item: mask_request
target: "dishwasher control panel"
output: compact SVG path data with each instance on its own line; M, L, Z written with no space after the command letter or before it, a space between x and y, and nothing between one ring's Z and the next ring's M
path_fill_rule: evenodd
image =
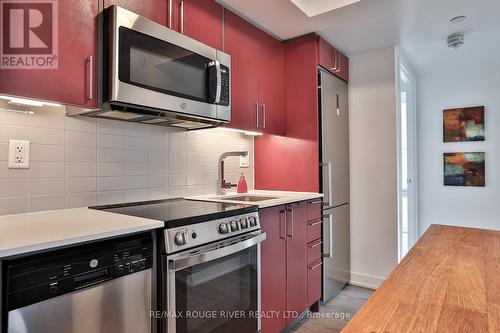
M7 263L7 310L9 311L65 294L92 287L110 280L152 268L153 257L153 241L150 233L141 235L81 245L13 260Z

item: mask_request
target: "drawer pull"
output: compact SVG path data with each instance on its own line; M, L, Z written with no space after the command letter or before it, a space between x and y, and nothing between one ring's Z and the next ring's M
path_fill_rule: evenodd
M311 204L321 204L322 202L322 200L318 200L309 202Z
M321 266L322 264L321 260L320 262L314 265L309 267L310 271L311 270L317 269L316 268Z
M308 225L310 226L315 226L319 224L321 224L324 222L321 220L317 221L309 222Z
M314 248L321 245L323 243L321 240L313 244L308 245L309 248Z

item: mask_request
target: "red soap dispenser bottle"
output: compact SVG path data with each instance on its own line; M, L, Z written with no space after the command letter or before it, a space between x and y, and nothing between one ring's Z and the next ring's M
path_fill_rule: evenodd
M248 191L247 183L243 173L242 172L238 183L237 189L237 193L247 193Z

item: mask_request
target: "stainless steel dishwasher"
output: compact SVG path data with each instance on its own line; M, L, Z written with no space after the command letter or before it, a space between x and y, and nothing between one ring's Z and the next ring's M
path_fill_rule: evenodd
M9 261L6 265L6 287L7 333L153 333L153 323L150 315L153 297L152 283L153 243L152 237L149 233L115 240L109 240L35 255Z

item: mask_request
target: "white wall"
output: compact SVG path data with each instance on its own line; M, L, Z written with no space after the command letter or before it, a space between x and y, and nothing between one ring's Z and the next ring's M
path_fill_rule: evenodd
M418 79L418 147L419 229L421 234L432 224L445 224L492 229L500 229L500 207L499 203L500 193L500 61L498 57L491 57L485 54L483 58L479 54L472 62L470 57L466 63L450 63L445 59L436 59L434 65L427 70L421 70ZM443 187L443 168L442 153L458 151L486 151L486 188L456 187ZM486 142L442 143L442 110L448 108L485 105Z
M180 196L215 193L218 158L222 152L233 150L248 150L250 154L250 168L239 169L239 158L229 158L227 162L227 178L233 182L238 180L240 172L244 172L250 189L253 189L253 138L236 133L215 129L189 132L163 127L99 119L66 117L63 107L45 107L37 110L31 115L6 111L1 108L12 108L12 105L0 105L0 215L130 201L135 201ZM31 141L31 161L30 170L8 169L8 139L23 139Z
M395 53L393 47L350 56L350 73L349 92L350 114L350 152L351 174L351 283L376 288L396 265L398 257L397 206L397 173L395 69Z

